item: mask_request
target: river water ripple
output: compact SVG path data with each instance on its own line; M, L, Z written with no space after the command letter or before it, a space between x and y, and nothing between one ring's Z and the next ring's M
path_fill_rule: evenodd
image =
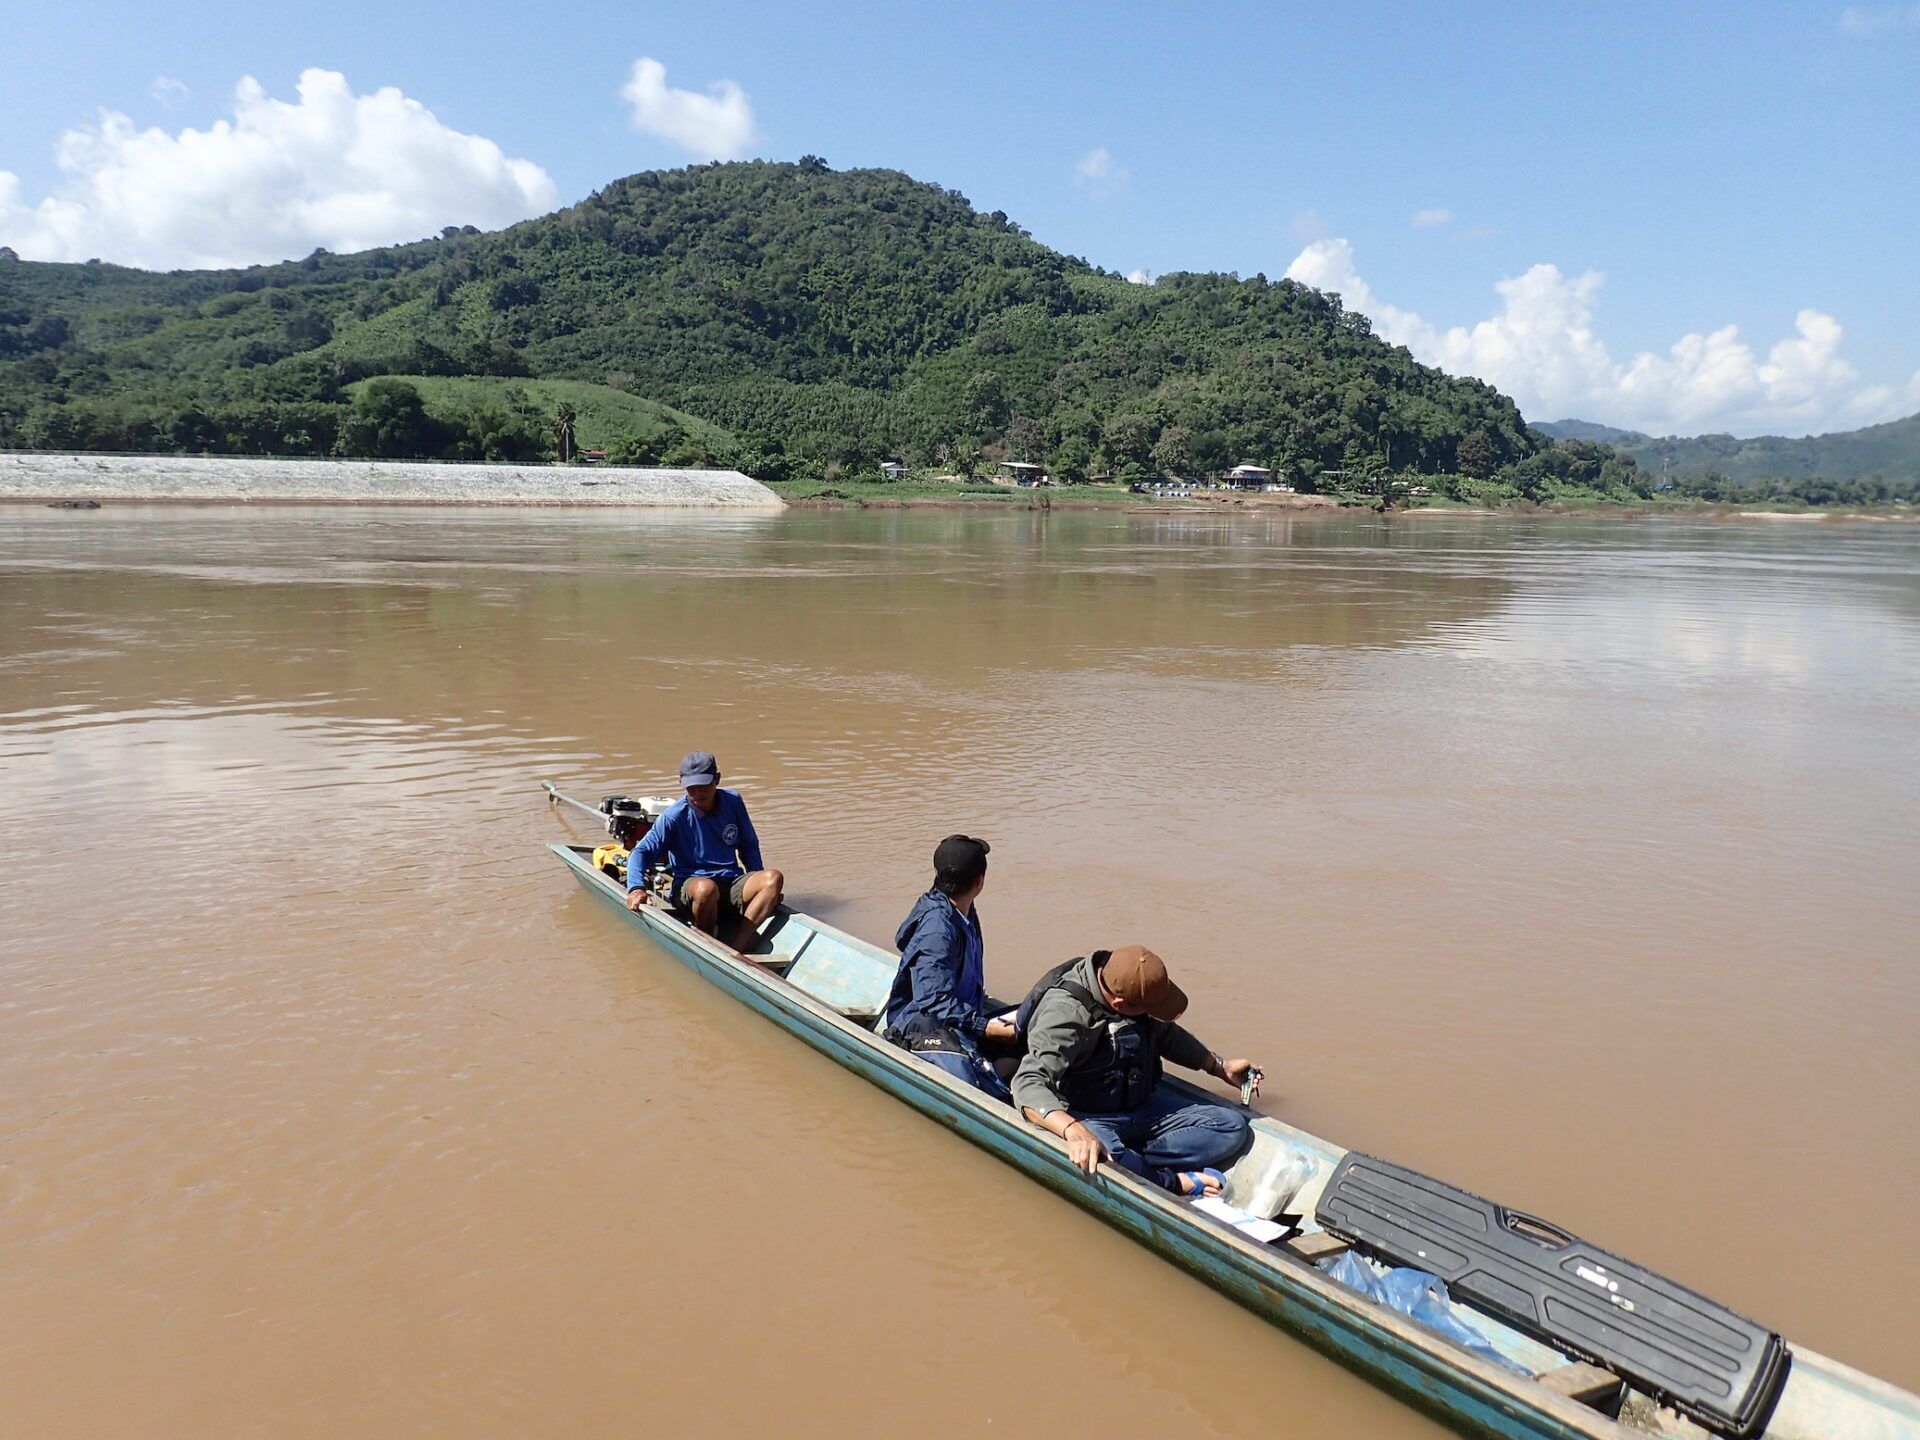
M576 890L543 845L588 834L541 804L537 782L660 793L685 749L715 749L801 905L861 934L888 938L950 830L989 836L988 973L1001 992L1089 946L1148 941L1177 969L1205 1039L1264 1061L1276 1114L1559 1220L1860 1367L1919 1388L1920 1141L1920 526L1699 522L912 513L727 515L118 509L0 516L0 1289L0 1381L10 1432L29 1436L811 1434L1431 1435L1427 1422L702 987Z

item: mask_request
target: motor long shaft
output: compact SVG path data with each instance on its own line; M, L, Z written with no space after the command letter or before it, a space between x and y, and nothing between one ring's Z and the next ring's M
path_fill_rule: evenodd
M598 806L589 804L559 791L552 782L542 782L542 787L547 793L550 804L557 801L570 805L604 822L607 816Z

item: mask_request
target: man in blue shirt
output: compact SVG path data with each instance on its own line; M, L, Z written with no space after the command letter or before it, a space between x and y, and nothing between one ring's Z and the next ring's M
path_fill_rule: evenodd
M945 838L936 849L934 886L920 897L894 937L902 956L884 1011L884 1036L957 1078L1001 1100L1011 1100L1008 1089L982 1051L1014 1038L1010 1020L989 1018L995 1010L984 989L982 929L975 904L986 883L988 843L962 834Z
M645 882L647 870L665 864L673 875L671 903L686 913L694 927L721 939L721 923L728 921L743 949L754 941L759 925L771 915L783 897L784 879L780 871L764 868L758 839L740 794L718 788L720 772L713 754L698 750L682 759L679 776L687 797L662 814L628 857L628 909L636 910L650 902Z

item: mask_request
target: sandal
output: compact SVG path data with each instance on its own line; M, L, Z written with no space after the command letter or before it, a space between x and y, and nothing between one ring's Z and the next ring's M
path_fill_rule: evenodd
M1181 1192L1182 1198L1193 1200L1204 1198L1208 1195L1204 1182L1205 1178L1211 1177L1220 1188L1210 1193L1223 1199L1226 1191L1226 1176L1218 1168L1204 1167L1197 1170L1177 1173L1176 1180L1181 1183L1191 1182L1191 1188Z

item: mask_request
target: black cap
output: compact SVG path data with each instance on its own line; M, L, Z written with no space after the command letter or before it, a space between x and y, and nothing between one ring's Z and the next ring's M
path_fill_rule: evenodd
M985 871L990 846L986 841L962 834L945 837L936 848L934 858L936 881L943 890L968 890Z

